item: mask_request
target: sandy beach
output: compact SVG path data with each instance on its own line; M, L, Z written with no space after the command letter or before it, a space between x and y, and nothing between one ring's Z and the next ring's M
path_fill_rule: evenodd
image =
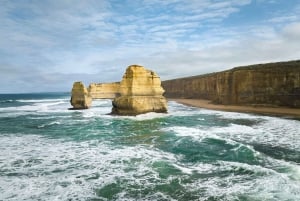
M225 111L236 112L251 113L268 115L275 116L281 116L300 119L300 109L293 108L277 107L273 107L253 106L247 106L227 105L221 105L213 104L209 101L211 100L195 99L169 99L179 103L191 106L208 109Z

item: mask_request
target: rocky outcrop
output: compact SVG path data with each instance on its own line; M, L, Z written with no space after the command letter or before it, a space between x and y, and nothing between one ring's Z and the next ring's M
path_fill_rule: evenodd
M92 98L82 82L74 82L71 94L71 99L70 101L73 108L70 109L86 109L90 107L92 102Z
M113 99L117 96L118 96L120 89L120 82L115 82L111 83L93 83L89 85L88 91L92 99Z
M243 67L239 67L229 70L221 72L185 78L170 80L162 82L162 86L166 91L165 96L169 98L193 98L208 99L215 103L223 104L248 105L261 105L284 106L300 108L300 61L292 61L288 62L283 62L264 64L254 65Z
M142 66L132 65L127 68L122 80L120 84L120 96L115 98L113 101L113 105L112 114L125 115L135 115L150 112L157 112L162 113L167 112L167 104L166 100L163 96L164 90L161 86L161 81L157 74L152 71L146 69Z

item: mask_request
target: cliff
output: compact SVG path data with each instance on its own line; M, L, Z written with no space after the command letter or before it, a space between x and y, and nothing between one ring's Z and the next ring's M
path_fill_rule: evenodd
M125 115L135 115L150 112L167 112L167 100L161 95L165 92L161 86L161 83L160 79L156 73L152 71L146 69L142 66L132 65L127 68L122 80L120 84L120 95L113 100L113 105L112 114Z
M92 98L93 99L112 99L116 97L120 92L120 82L115 82L111 83L93 83L89 85L88 91Z
M275 63L261 64L242 67L237 67L230 70L203 75L177 79L164 81L162 83L163 88L166 90L165 96L169 98L182 98L207 99L219 104L226 104L243 105L247 104L254 105L265 105L286 106L300 108L300 60L298 61L281 62Z

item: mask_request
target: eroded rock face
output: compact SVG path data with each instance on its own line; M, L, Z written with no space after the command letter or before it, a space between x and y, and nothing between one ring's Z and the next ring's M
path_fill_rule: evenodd
M300 60L298 61L282 62L247 66L243 67L239 67L226 71L178 79L165 81L162 84L166 92L165 96L169 98L193 98L208 99L220 104L231 104L244 105L248 104L255 105L286 106L291 107L300 108Z
M120 82L115 82L111 83L93 83L89 85L88 91L92 99L112 99L116 97L119 93L120 87Z
M74 82L71 94L71 101L70 99L71 105L74 107L71 109L87 109L91 106L92 100L92 98L82 82Z
M157 74L152 71L146 69L142 66L134 65L130 65L127 69L120 84L120 96L115 98L113 101L113 105L112 114L125 115L134 115L141 114L149 112L157 112L162 113L167 112L167 101L163 96L164 90L161 86L161 81Z

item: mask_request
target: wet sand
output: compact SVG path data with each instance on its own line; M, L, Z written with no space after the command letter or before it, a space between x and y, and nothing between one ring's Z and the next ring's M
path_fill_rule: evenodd
M209 101L211 100L195 99L169 99L179 103L191 106L208 109L226 111L234 112L251 113L268 115L275 116L280 116L299 119L300 121L300 109L291 108L279 107L275 107L255 106L250 106L230 105L224 105L214 104Z

